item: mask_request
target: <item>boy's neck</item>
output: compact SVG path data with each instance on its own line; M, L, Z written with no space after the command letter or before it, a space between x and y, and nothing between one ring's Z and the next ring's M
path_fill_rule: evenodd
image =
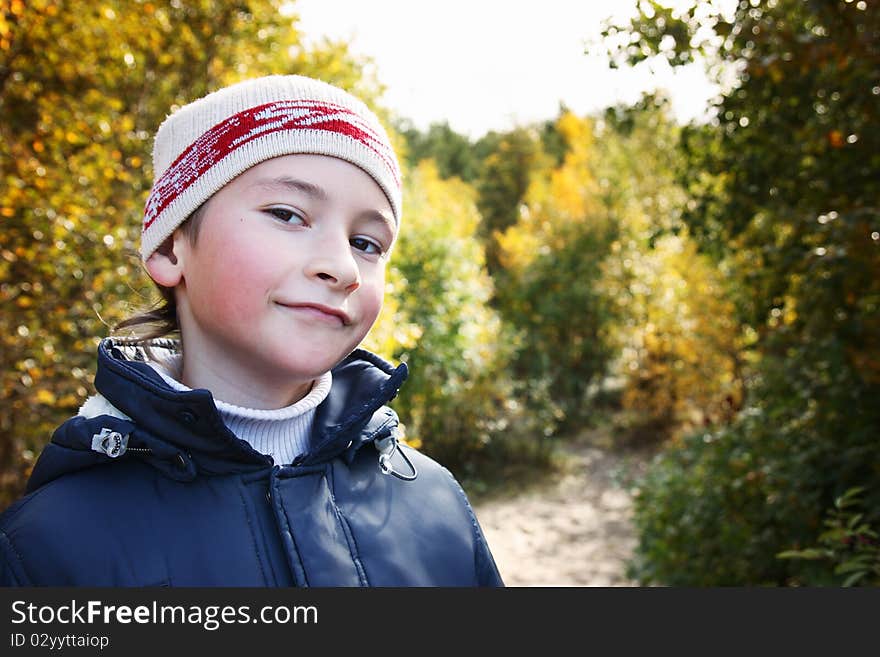
M211 366L218 361L200 353L196 350L183 348L182 370L179 374L179 381L192 389L201 388L209 390L215 398L221 399L230 404L246 408L265 410L279 409L292 405L307 396L315 380L296 382L274 380L270 375L257 377L252 366L239 368L238 371L231 371L229 361L225 359L223 372Z

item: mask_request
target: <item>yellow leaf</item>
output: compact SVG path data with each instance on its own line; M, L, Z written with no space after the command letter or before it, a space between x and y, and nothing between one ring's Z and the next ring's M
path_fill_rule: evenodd
M39 389L36 394L36 398L39 403L47 405L54 405L56 401L56 397L51 391L44 389Z

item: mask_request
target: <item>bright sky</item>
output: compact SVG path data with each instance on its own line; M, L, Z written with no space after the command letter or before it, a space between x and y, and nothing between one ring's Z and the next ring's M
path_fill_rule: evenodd
M656 67L653 74L647 70L610 70L602 59L585 55L585 40L601 31L602 20L609 15L621 16L631 12L635 0L504 0L445 0L441 2L406 2L398 0L296 0L292 8L301 18L299 26L308 43L326 36L348 40L354 53L370 56L374 60L379 80L388 87L382 103L423 129L433 122L447 120L454 129L477 138L490 129L505 130L514 125L556 117L560 101L578 114L586 114L620 102L634 102L645 89L666 88L671 95L674 113L682 121L704 114L708 99L716 93L699 67L673 72L668 66Z

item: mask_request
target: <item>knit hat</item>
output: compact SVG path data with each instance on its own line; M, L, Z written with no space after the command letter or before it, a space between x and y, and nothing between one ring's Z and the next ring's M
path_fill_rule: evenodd
M263 77L240 82L207 95L179 109L166 118L156 133L153 149L154 182L145 209L140 255L145 260L202 204L229 182L251 167L271 158L291 154L318 154L336 157L356 165L373 178L387 197L396 221L400 223L401 203L401 180L399 166L388 136L375 115L363 102L337 87L308 77L290 75Z

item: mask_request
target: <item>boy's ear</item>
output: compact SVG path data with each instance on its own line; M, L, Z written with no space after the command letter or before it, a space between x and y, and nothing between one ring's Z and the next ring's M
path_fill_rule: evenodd
M164 287L173 288L183 279L183 273L180 238L183 238L181 232L176 230L173 234L166 239L148 258L145 263L146 269L153 280Z

